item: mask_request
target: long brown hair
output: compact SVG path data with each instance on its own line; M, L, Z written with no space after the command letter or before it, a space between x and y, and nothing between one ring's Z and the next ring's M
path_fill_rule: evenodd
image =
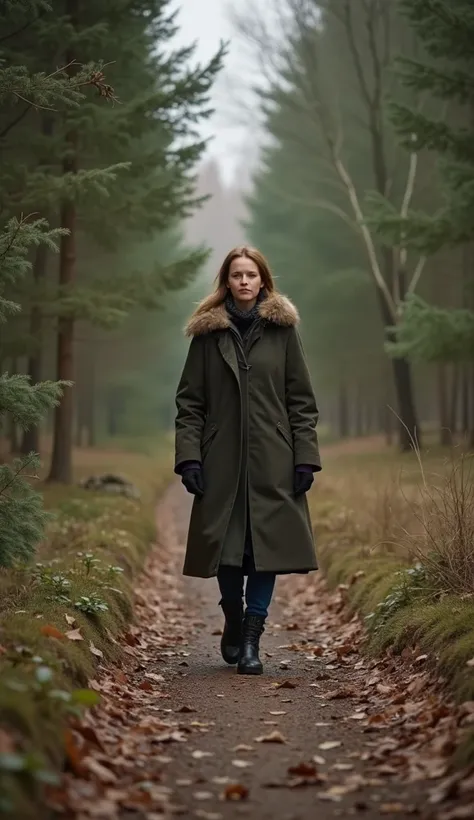
M215 280L215 288L213 292L201 302L197 309L197 313L201 313L218 306L225 301L227 293L227 287L230 269L232 262L236 259L244 257L248 258L255 262L258 268L262 281L263 287L267 295L273 294L276 290L273 276L269 264L263 254L258 250L252 247L246 246L240 246L231 250L227 255L223 262Z

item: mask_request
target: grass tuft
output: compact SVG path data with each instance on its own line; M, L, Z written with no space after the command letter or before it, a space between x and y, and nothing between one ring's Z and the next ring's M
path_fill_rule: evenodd
M0 571L0 728L14 743L14 755L0 756L0 814L27 819L42 816L41 791L45 780L49 780L65 763L64 732L70 717L98 700L96 692L82 693L94 676L97 664L117 661L121 650L116 638L125 629L133 614L133 582L143 565L154 536L154 495L165 487L171 475L169 454L166 449L158 460L125 454L125 462L135 464L136 474L142 482L143 502L75 488L45 485L45 505L56 514L38 551L35 563ZM122 460L122 454L107 453L107 469L111 470L111 460ZM74 629L83 640L73 640L66 634ZM144 475L149 477L154 493L145 488ZM92 465L100 467L95 453ZM127 470L133 481L135 472Z
M437 452L422 458L419 452L404 458L390 454L345 455L339 451L333 461L329 455L326 471L310 500L320 564L329 586L346 585L348 606L364 618L368 631L367 652L375 654L389 650L398 654L406 647L419 646L459 702L474 700L474 667L466 665L474 656L474 484L471 457L460 452L449 459ZM454 758L454 764L465 765L474 761L474 732L469 731Z

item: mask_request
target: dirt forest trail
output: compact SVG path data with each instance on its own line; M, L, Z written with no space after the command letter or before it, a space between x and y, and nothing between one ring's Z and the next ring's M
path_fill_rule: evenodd
M91 684L102 693L102 705L71 733L70 766L63 789L51 792L51 803L61 814L79 820L90 818L148 820L177 816L229 820L241 817L286 820L320 820L358 816L370 819L388 816L446 820L473 816L465 805L457 787L447 777L445 755L455 732L457 719L449 705L441 701L420 658L370 660L359 650L363 634L357 618L349 619L343 608L343 590L329 594L315 575L280 579L262 645L265 673L260 678L241 676L222 662L218 649L221 621L216 582L184 579L180 575L190 504L180 484L169 488L157 511L159 539L136 595L136 624L126 636L126 653L120 669L102 670Z

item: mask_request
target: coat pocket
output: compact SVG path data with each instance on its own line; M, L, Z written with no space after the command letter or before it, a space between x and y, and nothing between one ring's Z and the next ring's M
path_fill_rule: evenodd
M218 429L216 424L211 424L205 431L202 438L201 445L201 453L203 460L207 453L214 437Z
M282 423L278 421L277 426L277 430L291 448L294 451L294 444L292 435Z

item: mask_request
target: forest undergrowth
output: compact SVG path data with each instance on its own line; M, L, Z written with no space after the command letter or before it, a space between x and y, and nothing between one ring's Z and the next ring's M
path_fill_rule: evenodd
M45 506L54 514L33 562L0 571L0 814L24 818L36 816L44 785L56 783L67 758L71 727L84 711L98 703L99 695L87 686L98 665L116 660L122 650L117 639L126 629L133 615L133 586L155 536L154 503L170 479L170 451L165 443L150 454L80 449L76 454L76 478L82 478L92 473L110 471L122 473L137 484L142 497L138 500L49 483L43 486Z
M404 456L379 452L350 454L341 447L333 457L329 449L325 470L311 498L311 511L315 528L319 560L329 586L341 588L351 610L359 614L368 630L367 651L374 655L386 652L397 654L416 646L426 662L439 676L439 680L459 702L474 700L474 563L472 557L474 529L474 473L472 456L458 447L444 453L438 450ZM464 743L455 751L459 763L473 762L474 758L474 732L468 730Z

